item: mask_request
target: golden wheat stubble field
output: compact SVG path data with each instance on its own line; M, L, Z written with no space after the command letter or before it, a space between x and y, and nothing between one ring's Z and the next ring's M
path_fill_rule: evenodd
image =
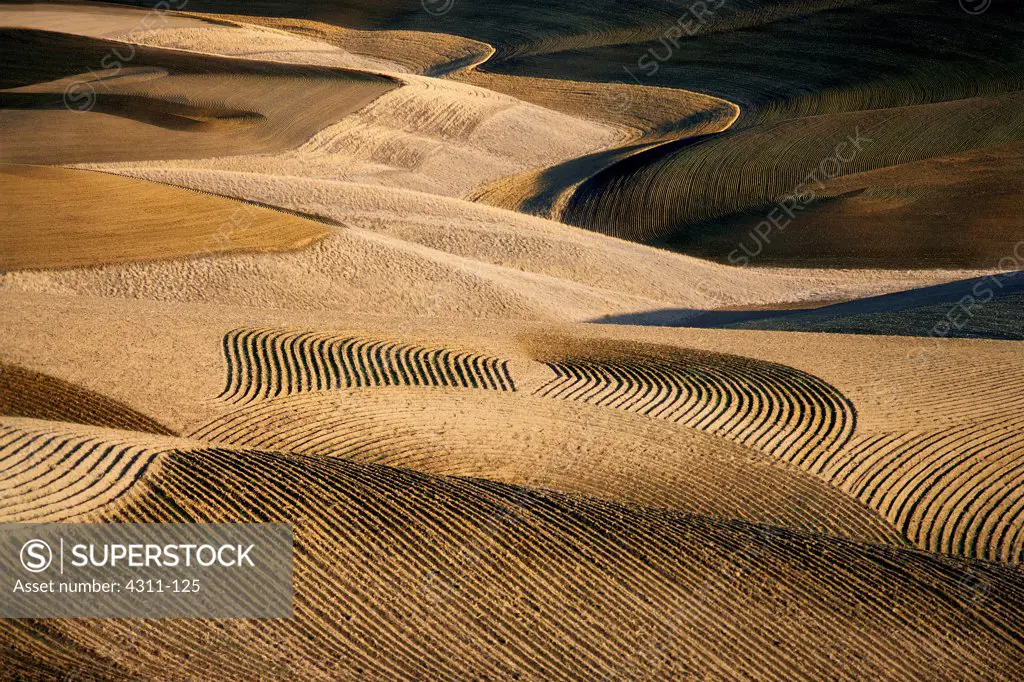
M1019 285L994 273L1024 269L1020 154L1023 15L1013 3L793 0L688 3L411 2L195 2L183 3L0 3L0 186L0 522L286 522L294 525L293 617L284 619L0 619L0 678L16 680L514 679L555 680L1016 680L1024 676L1024 375ZM826 173L812 199L800 187L813 169ZM688 324L691 328L594 323L608 320ZM795 213L783 229L769 220L781 205ZM714 319L752 328L712 329Z

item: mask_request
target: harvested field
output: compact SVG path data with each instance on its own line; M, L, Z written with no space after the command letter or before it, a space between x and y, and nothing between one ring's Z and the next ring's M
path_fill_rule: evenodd
M814 188L821 197L799 208L795 219L786 223L784 239L753 239L754 229L775 208L771 206L696 225L669 242L670 247L695 256L728 262L729 256L749 256L755 252L758 264L834 267L901 267L910 262L926 267L999 267L1000 260L1012 255L1024 231L1020 208L1024 187L1024 143L979 148L957 155L936 157L838 177Z
M731 355L640 345L591 344L585 349L575 349L572 343L564 341L552 343L565 349L548 351L542 356L556 377L536 390L536 394L547 398L576 401L633 412L686 425L725 437L747 446L778 456L801 468L816 470L818 458L842 447L855 429L855 412L852 405L838 390L818 378L789 367Z
M37 166L0 165L0 208L11 216L0 224L0 239L6 245L0 257L0 270L57 269L103 264L180 258L229 251L283 251L303 248L330 233L329 226L278 211L169 186L94 172ZM131 202L136 208L128 213L121 202Z
M0 363L0 415L63 422L67 422L165 435L174 435L171 431L151 418L100 394L77 386L57 378L12 365Z
M0 160L8 163L57 164L169 158L200 158L218 154L261 153L291 148L398 85L389 77L334 68L291 65L129 45L120 42L52 32L3 28L0 55L6 67L0 82L0 120L6 139ZM57 134L63 142L58 146L47 144Z
M679 327L748 329L827 332L849 334L913 336L936 338L968 338L1014 340L1024 340L1024 322L1020 317L1024 296L1024 271L989 274L985 276L827 305L760 306L708 311L688 309L664 309L603 318L601 323ZM1003 255L998 261L1006 266L1017 267L1016 255ZM1024 255L1024 240L1012 248Z
M227 384L220 397L233 402L245 402L301 392L370 386L446 386L514 392L515 386L505 361L468 352L451 351L443 348L428 348L398 342L355 338L337 338L314 333L251 329L238 329L224 336L224 352L228 370Z
M1015 343L938 339L923 347L916 339L712 330L645 330L625 335L627 328L576 326L571 335L553 338L536 330L522 335L523 347L509 347L505 330L448 346L475 349L480 357L509 358L507 370L516 392L396 383L343 386L345 357L330 340L395 338L402 348L441 349L428 339L445 335L372 332L375 323L330 333L275 332L304 327L290 322L282 327L220 327L197 337L176 335L174 345L204 349L196 361L210 373L204 398L188 407L189 391L179 383L155 387L160 400L192 415L182 430L199 440L227 446L352 458L444 475L469 476L632 503L857 538L878 537L859 518L887 519L889 529L922 549L1016 564L1021 557L1010 539L968 543L996 515L1003 514L1008 539L1024 526L1016 511L1022 488L1014 483L1022 393ZM744 515L740 500L768 496L740 482L741 473L776 465L810 483L828 503L819 506L807 492L795 508ZM211 404L205 400L242 385L244 347L255 360L247 375L275 387L253 402ZM380 353L351 377L415 377L408 355ZM907 507L896 515L888 492L865 492L856 479L889 467ZM935 495L948 502L948 519L924 534L915 528L939 513ZM955 529L958 504L969 512L990 507L973 526ZM953 500L944 494L964 489L961 474L981 487L977 496ZM710 476L716 491L727 485L731 496L709 502L703 494ZM120 324L128 336L147 316L104 325L107 335ZM845 509L856 499L863 507L837 515L827 509ZM897 482L903 475L919 482L904 491ZM164 363L180 364L179 354L163 351ZM947 438L918 438L922 434L955 434ZM76 365L96 362L83 355ZM186 364L180 376L193 377Z
M330 39L363 54L378 56L392 48L394 41L348 36L319 26L338 26L386 35L402 32L428 33L428 45L443 41L436 33L448 34L450 43L470 40L493 46L495 54L484 66L489 71L563 80L568 72L583 82L633 81L623 69L624 65L650 84L716 94L745 107L817 93L820 102L842 103L842 84L858 104L898 97L929 95L978 87L978 73L1018 76L1010 67L1021 60L1019 8L1005 5L975 17L969 31L963 31L963 11L940 0L900 0L881 4L859 0L785 0L769 3L752 0L707 4L704 14L685 5L669 5L651 0L633 3L626 14L615 0L567 3L553 9L530 0L481 0L439 17L410 2L349 3L342 7L294 3L189 2L189 11L223 13L216 16L245 22L258 15L255 21L300 32L318 29L317 38ZM409 65L436 64L436 48ZM918 86L898 89L900 77ZM752 43L761 46L756 54L748 49ZM938 34L945 39L940 46L932 38Z
M929 551L1015 563L1021 525L1015 481L1007 431L976 431L976 447L949 429L948 443L931 452L910 433L893 447L860 433L813 474L729 439L675 422L602 405L530 395L552 377L516 369L517 391L469 391L449 386L379 386L302 390L221 410L208 400L218 390L193 399L208 416L186 442L7 419L22 432L63 434L55 452L84 438L112 444L144 442L146 473L112 505L82 508L85 518L124 521L301 520L296 527L296 618L286 621L239 621L205 640L206 621L5 621L5 660L23 670L79 668L118 678L121 665L138 677L158 677L170 660L186 679L206 675L248 680L271 674L325 680L362 667L364 676L414 678L431 670L457 679L466 671L627 678L642 664L659 679L710 669L731 655L756 670L784 668L796 678L887 670L895 662L926 677L968 670L971 677L1013 678L1019 653L1020 570L991 563L966 563L891 547L910 540ZM693 337L688 345L715 347L701 352L610 340L629 331L578 326L572 343L562 336L548 350L582 348L606 362L615 351L640 367L661 363L663 376L717 376L722 383L717 423L731 420L749 392L767 406L799 401L800 391L828 385L808 372L779 366L786 352L827 366L827 342L815 353L793 344L767 343L777 358L739 362L731 355L752 342L748 332L716 332L720 339ZM172 327L211 331L177 338L174 345L195 348L197 366L215 368L223 382L226 337L245 345L242 329L211 310L186 309L159 323L151 304L135 303L140 312L105 324L96 301L88 318L103 324L112 346L149 319L158 340ZM396 337L364 332L281 335L276 344L296 388L317 388L315 352L335 339ZM452 345L490 355L511 335L487 325L491 339ZM966 486L926 484L948 479L943 463L959 462ZM921 464L892 476L886 451ZM778 376L776 394L761 387L760 372ZM268 642L283 643L294 656L283 663ZM27 352L39 321L19 331ZM541 337L534 332L524 350L537 358ZM545 557L558 557L565 565L538 572ZM863 482L872 476L887 482L872 495ZM380 355L381 367L396 368L400 355ZM780 657L764 637L785 643L787 656ZM488 614L485 625L471 615L470 602ZM900 633L900 649L887 654L892 631ZM503 643L490 644L482 629L499 632ZM850 637L862 642L861 655L849 655ZM677 334L711 334L711 330L664 330ZM162 363L192 362L171 352ZM788 627L753 627L746 618ZM622 648L606 646L609 628ZM860 458L838 469L848 451ZM908 444L919 454L897 455ZM930 413L959 410L951 403Z
M935 104L808 117L743 129L696 141L658 147L632 157L584 182L566 206L565 221L637 241L679 239L701 224L742 212L769 212L775 207L775 221L781 224L787 216L779 205L793 211L813 200L826 199L819 178L857 173L902 163L962 153L986 147L1017 142L1024 138L1024 119L1020 116L1024 94L1010 94ZM743 265L758 258L760 241L747 234L726 256L731 264ZM784 227L767 229L777 232L770 241L785 241ZM706 182L706 170L714 169L714 181Z
M473 199L493 205L547 217L559 215L565 197L579 182L616 161L657 142L723 131L733 124L740 110L730 102L690 91L647 87L630 83L601 83L568 81L564 79L519 77L476 69L494 56L494 49L485 43L450 35L396 30L361 31L309 20L229 15L203 15L230 22L281 29L366 55L384 56L401 61L401 67L430 76L442 76L576 117L594 119L628 131L629 137L644 137L644 143L621 146L519 174L477 189L472 195Z
M154 494L110 516L121 521L246 520L253 502L235 493L259 481L260 520L288 520L284 505L307 520L296 528L296 619L239 622L204 639L210 623L176 620L6 621L3 628L19 670L63 640L75 643L71 653L84 670L96 670L95 654L117 642L117 662L147 678L173 666L179 675L255 679L272 675L323 680L356 673L375 678L462 677L482 670L506 676L633 677L639 669L668 679L697 670L715 670L717 677L782 669L790 679L851 675L884 676L895 667L919 677L941 677L956 671L978 678L1011 676L1022 652L1017 634L1024 598L1016 572L990 565L956 563L921 554L779 531L763 534L757 527L525 490L500 484L436 477L338 459L209 449L173 452L149 480ZM389 642L403 642L380 657L381 631ZM287 662L271 653L282 645L293 654ZM986 597L979 601L972 585L984 585ZM493 644L483 649L475 643L494 637ZM36 639L40 627L53 639ZM702 555L699 565L685 558ZM895 632L900 646L889 647Z
M1024 193L1024 6L1003 0L637 0L344 0L223 0L84 2L38 0L0 4L0 486L0 523L290 524L291 617L194 617L0 618L0 678L23 681L392 680L1018 681L1024 677L1024 261L1020 200ZM269 595L262 554L232 595ZM14 569L18 580L64 577L64 537L58 565ZM3 609L31 604L13 590Z
M924 104L1020 90L1023 36L1021 6L997 2L990 12L979 13L965 31L963 9L942 0L895 0L883 3L842 0L708 3L703 14L687 5L672 6L651 2L642 10L623 16L614 2L582 3L572 24L588 23L588 30L573 32L543 24L544 16L506 26L497 18L530 2L499 2L475 3L472 12L487 16L475 21L460 20L465 29L454 32L496 45L497 55L482 68L501 74L558 79L569 73L578 80L597 82L642 82L647 85L705 93L736 103L744 112L742 125L813 115ZM589 31L602 23L606 29L616 24L625 30ZM646 23L641 31L622 25Z
M584 83L501 75L472 70L457 74L458 80L506 93L533 103L577 116L589 116L627 130L630 140L606 150L516 175L477 189L471 196L473 200L534 215L558 219L576 188L593 175L639 152L672 140L686 139L723 132L734 124L740 112L739 108L727 101L688 91L656 88L620 83Z

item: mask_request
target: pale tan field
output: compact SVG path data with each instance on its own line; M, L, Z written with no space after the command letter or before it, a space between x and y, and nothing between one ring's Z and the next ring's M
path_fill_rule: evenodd
M1 165L0 172L0 206L6 216L0 228L0 239L5 244L0 260L1 270L50 270L143 260L182 258L235 250L282 251L303 248L330 233L328 226L279 211L230 201L214 195L100 173L40 166ZM136 207L126 214L125 205Z
M724 503L744 520L751 504L704 498L715 480L736 495L770 495L753 483L771 470L740 476L743 466L759 472L768 462L797 479L771 485L773 497L790 486L808 486L789 510L770 512L775 524L802 528L819 523L839 523L831 533L864 539L866 530L842 530L842 523L864 524L856 508L875 510L869 528L884 520L914 525L914 535L895 535L924 549L1018 564L1024 551L1024 500L1019 479L1024 447L1020 405L1024 400L1024 372L1016 342L947 340L940 345L918 339L717 330L670 330L531 324L508 327L466 323L461 334L432 322L398 324L387 318L353 318L321 313L275 315L249 310L103 301L88 304L39 295L5 294L5 306L20 323L4 335L5 362L105 395L181 434L212 443L323 456L339 456L451 475L466 475L718 516ZM154 331L150 343L112 365L109 354L142 325ZM82 341L81 350L59 350L45 335L54 322ZM351 339L352 370L335 367L325 359ZM831 499L830 486L862 504L842 515ZM945 504L941 524L917 535L916 525L937 513L934 504ZM124 382L142 371L152 375L144 389ZM965 540L968 548L942 547L951 532ZM251 354L268 344L278 359L256 371L270 356ZM934 436L936 448L914 447L924 433ZM462 362L464 369L439 371L422 368ZM893 507L892 496L914 503ZM813 509L828 518L808 521ZM696 467L695 455L709 460ZM790 513L801 519L781 522Z
M1013 252L1022 233L1020 205L1024 189L1024 143L1015 142L848 175L824 182L821 199L807 206L787 239L765 244L758 257L761 262L776 264L839 263L845 265L875 267L900 264L910 261L937 266L989 266ZM679 240L675 245L691 254L720 259L727 254L763 217L744 215Z
M46 292L76 290L94 295L370 313L439 318L455 316L515 319L589 320L609 315L671 307L706 308L721 305L769 305L777 301L843 299L970 276L974 271L904 271L739 270L567 227L561 224L459 200L359 184L219 171L152 171L143 174L148 179L240 198L328 220L341 226L309 249L280 255L218 255L185 261L140 263L56 272L11 272L2 278L10 289Z
M942 676L957 666L997 677L1013 669L1024 517L1019 471L1024 453L1019 409L1024 383L1007 361L1019 353L1010 342L948 341L925 361L909 360L921 341L795 334L573 326L529 325L398 325L392 320L5 294L2 303L16 324L3 331L4 362L105 399L162 424L188 441L65 423L103 423L83 410L61 417L24 408L4 422L7 451L44 432L54 448L33 458L39 468L85 437L106 445L48 486L52 498L27 499L5 511L8 520L81 519L172 520L186 512L210 520L246 519L247 503L233 501L233 486L255 487L272 500L287 489L303 513L297 543L313 543L334 568L297 562L297 618L292 625L253 622L181 658L202 623L170 621L143 626L144 636L196 675L200 666L234 677L257 678L274 664L267 638L287 637L296 656L286 673L326 679L334 669L301 653L311 640L336 652L344 669L370 652L320 611L327 595L346 595L333 606L376 626L434 633L462 657L389 657L361 667L380 676L490 668L458 606L466 585L500 613L514 602L518 581L545 604L528 632L497 616L512 640L535 651L525 659L505 659L513 668L539 661L573 670L633 670L644 657L616 609L621 588L680 605L697 591L699 621L692 605L636 613L655 633L690 627L689 645L671 637L659 675L670 678L684 659L706 671L716 641L727 632L750 632L740 612L774 624L789 656L749 665L790 666L792 675L814 677L852 670L882 675L897 657L921 676ZM630 552L585 568L617 586L599 611L624 648L613 654L594 639L595 654L556 664L552 638L567 636L584 613L575 589L553 578L566 568L585 570L577 558L559 569L537 571L537 560L565 542L575 547L592 532L598 547L613 537ZM400 526L410 548L426 541L445 559L410 551L376 568L380 587L365 587L361 543L373 537L336 504L353 494L368 506L468 526L444 532L430 524ZM88 655L122 626L63 622L6 624L7 638L26 659L101 669ZM880 626L905 629L898 648L839 663L824 631L881 644ZM156 676L167 662L130 643L116 654L125 669ZM293 369L277 375L247 350L260 337ZM869 390L852 360L867 358L888 378ZM847 600L859 602L865 620L822 621ZM930 602L911 575L927 578L951 602ZM628 568L636 551L657 562L658 572ZM131 463L117 479L101 474L114 456ZM966 378L938 395L931 382L960 373ZM175 516L147 492L157 486L175 501ZM7 500L16 496L34 469L9 479ZM380 601L386 584L405 585L400 602ZM353 348L337 366L323 340ZM998 403L963 409L980 392L1001 397ZM931 451L912 444L929 432L945 443ZM781 604L769 595L799 584L801 592ZM54 325L80 341L72 346L54 343ZM735 655L743 662L759 645L746 638ZM899 595L900 615L865 604L888 603ZM799 564L800 582L773 571ZM567 528L560 515L569 510L584 525ZM947 642L943 657L923 655L936 642ZM678 359L702 356L700 373ZM81 505L55 482L81 491ZM969 647L947 633L971 632ZM696 551L704 558L698 566L681 559ZM920 407L911 426L904 403ZM890 567L868 579L866 565ZM735 397L708 402L707 390ZM981 366L1004 368L1002 375L976 371ZM800 648L813 630L817 647ZM718 552L732 569L715 569ZM975 580L991 590L977 598ZM906 645L922 649L907 661ZM406 492L395 498L389 480ZM751 600L748 609L722 609ZM979 557L996 563L960 564Z
M6 132L1 160L16 163L57 164L138 159L191 158L242 152L264 153L295 147L332 123L397 86L393 79L362 71L311 65L298 65L132 45L85 35L4 27L3 53L5 69L0 79L1 124Z
M1018 680L1024 677L1024 359L1021 341L935 335L927 307L874 309L905 336L821 333L594 324L600 322L811 308L1013 270L1019 218L1021 121L1014 8L956 22L948 7L843 0L737 1L679 42L655 78L622 75L687 10L655 3L454 2L307 3L194 0L187 15L99 3L25 3L0 5L0 160L0 522L286 522L294 525L294 613L290 619L0 619L0 680L123 680ZM813 161L860 124L877 140L745 268L727 258ZM1018 314L1015 296L1003 295L985 324ZM928 31L946 40L929 59L921 43ZM1014 339L1009 322L990 334Z

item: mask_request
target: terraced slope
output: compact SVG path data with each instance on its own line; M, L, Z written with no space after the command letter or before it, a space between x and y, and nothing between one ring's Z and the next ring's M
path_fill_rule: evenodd
M721 438L632 415L569 403L554 404L544 399L525 395L483 394L410 388L386 391L352 390L323 394L312 393L271 399L240 407L195 430L193 438L233 447L329 456L449 476L472 477L628 503L850 538L877 544L906 545L901 536L872 511L811 476Z
M0 209L6 217L0 224L0 240L5 245L0 255L0 270L55 269L137 261L183 258L232 251L277 251L303 248L332 232L327 225L290 214L203 193L117 176L78 170L20 165L0 165Z
M767 234L755 240L752 235L731 247L728 262L741 265L756 261L763 241L781 241L790 220L800 220L797 211L811 202L823 199L822 179L1024 140L1024 94L1016 93L953 102L808 117L737 130L694 142L662 146L639 154L594 176L582 184L568 203L563 218L571 223L637 241L677 239L690 229L740 212L761 212ZM959 265L976 261L969 252L966 258L949 255ZM787 211L798 217L791 218L776 204L784 200ZM846 249L859 254L855 243ZM768 221L771 210L776 226Z
M147 620L7 621L2 625L15 666L64 665L50 660L37 630L73 643L67 650L95 670L97 656L117 642L118 663L138 677L154 677L172 668L182 678L256 679L279 676L316 680L348 677L462 679L471 676L615 679L645 676L677 678L699 672L712 680L773 675L770 679L921 678L1013 679L1024 661L1024 590L1019 573L991 565L956 563L927 555L661 512L477 481L450 479L328 458L210 449L171 454L150 482L152 494L109 516L117 521L296 521L295 618L282 620L236 621L224 628L205 621Z
M0 419L0 523L64 522L96 520L101 513L108 513L129 498L138 482L155 466L160 450L158 438L143 438L131 432L106 431L101 429L89 430L63 423L4 417Z
M816 472L821 458L843 446L855 429L855 408L838 390L818 378L790 367L727 354L642 344L591 343L584 346L565 341L541 341L542 345L554 345L555 349L541 351L538 358L550 367L556 376L537 390L535 394L552 399L576 401L633 412L704 430L778 457L803 469Z
M313 332L290 332L286 330L236 329L225 335L223 345L228 370L226 387L220 397L233 402L245 402L301 392L372 386L445 386L514 392L515 386L506 361L469 352L460 352L391 341L332 336Z
M67 422L165 435L175 435L171 431L153 419L101 394L80 387L57 378L5 363L0 363L0 415L63 422Z
M216 155L275 151L295 147L322 129L398 85L388 77L334 68L283 64L129 45L115 41L37 30L3 29L0 33L0 58L6 66L0 80L0 122L6 137L0 160L11 163L53 164L167 158L200 158ZM63 144L49 144L58 134Z

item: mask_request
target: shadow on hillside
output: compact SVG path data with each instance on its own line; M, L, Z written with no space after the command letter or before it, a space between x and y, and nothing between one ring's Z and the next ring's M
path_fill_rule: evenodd
M892 335L1024 340L1024 270L953 282L809 309L763 310L724 310L668 309L614 316L593 320L593 323L675 327L751 329Z

